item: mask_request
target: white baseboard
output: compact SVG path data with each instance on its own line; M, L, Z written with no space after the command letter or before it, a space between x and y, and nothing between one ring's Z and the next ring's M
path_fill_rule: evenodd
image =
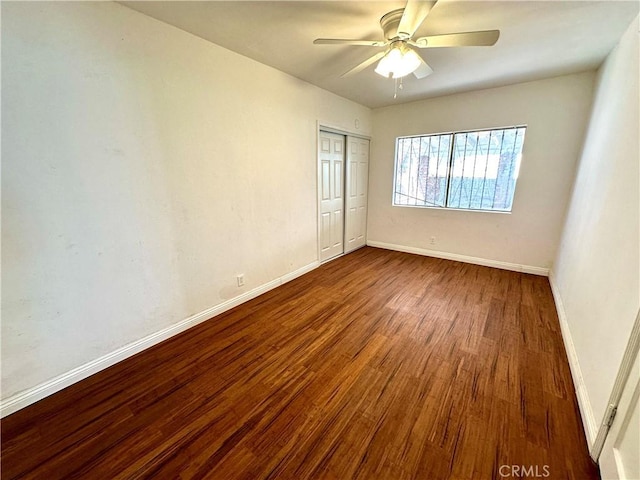
M0 402L0 418L8 415L40 400L100 371L188 329L200 323L224 312L311 271L319 266L320 262L316 261L303 267L212 307L156 332L58 376L41 384L18 393Z
M582 420L584 429L586 433L589 451L594 444L598 430L598 426L590 402L573 341L564 307L553 271L549 273L549 279L559 319L563 340L567 354L575 390Z
M467 263L513 271L544 276L548 276L550 270L546 268L511 263L452 253L414 247L400 245L368 240L367 243L369 246L432 257L457 261Z

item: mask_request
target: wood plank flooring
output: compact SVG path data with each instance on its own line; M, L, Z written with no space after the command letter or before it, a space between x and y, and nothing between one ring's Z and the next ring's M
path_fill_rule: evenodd
M2 420L2 478L89 479L177 478L186 479L491 479L508 478L597 479L598 469L589 459L551 292L546 278L366 247L341 258L20 411Z

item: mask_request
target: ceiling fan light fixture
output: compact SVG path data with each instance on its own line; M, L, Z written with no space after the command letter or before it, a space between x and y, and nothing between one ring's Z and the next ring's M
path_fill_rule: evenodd
M318 38L314 40L313 44L338 45L350 45L374 47L388 47L386 51L381 51L363 61L343 74L342 78L361 72L378 62L374 71L383 77L397 79L412 74L419 80L424 78L433 73L433 69L425 62L413 47L420 49L428 48L493 46L500 37L500 30L490 30L450 33L413 38L418 29L438 0L406 0L406 6L389 12L381 17L380 23L384 36L384 40L326 38Z
M387 78L401 78L410 74L417 70L422 61L415 51L402 45L400 46L394 46L379 62L375 70L376 73Z

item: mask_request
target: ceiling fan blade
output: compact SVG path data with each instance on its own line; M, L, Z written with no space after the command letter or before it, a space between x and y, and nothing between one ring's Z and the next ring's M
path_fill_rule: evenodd
M398 27L398 35L409 39L416 31L423 22L435 4L435 1L413 0L408 0Z
M367 46L371 46L376 47L385 46L387 42L382 41L368 40L344 39L318 38L313 41L314 44L319 45L346 45Z
M413 74L417 79L421 79L424 78L433 73L433 71L431 67L420 57L421 61L421 63L419 67L413 72Z
M481 31L456 33L421 37L410 43L419 48L459 47L466 46L491 46L496 43L500 35L500 30L490 30L486 31Z
M370 57L350 70L341 75L343 77L349 76L358 73L374 63L386 55L386 51L382 51Z

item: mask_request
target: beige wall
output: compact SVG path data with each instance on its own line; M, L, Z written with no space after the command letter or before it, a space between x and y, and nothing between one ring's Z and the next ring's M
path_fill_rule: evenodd
M581 405L583 416L597 427L602 420L613 385L640 303L640 152L638 141L640 129L639 112L640 106L638 17L598 72L596 93L587 135L577 173L569 210L552 276L568 327L582 378L587 395Z
M370 182L370 198L368 224L368 241L423 249L545 269L550 267L555 256L591 104L595 72L588 72L509 86L459 94L374 110ZM391 206L395 140L399 136L508 126L527 124L523 157L511 214L491 213ZM430 236L436 236L436 245L429 245Z
M119 5L93 2L2 2L2 390L3 399L55 377L222 302L317 261L316 210L316 142L318 121L354 131L357 118L363 135L371 132L370 110ZM245 273L246 287L236 287L236 274Z

